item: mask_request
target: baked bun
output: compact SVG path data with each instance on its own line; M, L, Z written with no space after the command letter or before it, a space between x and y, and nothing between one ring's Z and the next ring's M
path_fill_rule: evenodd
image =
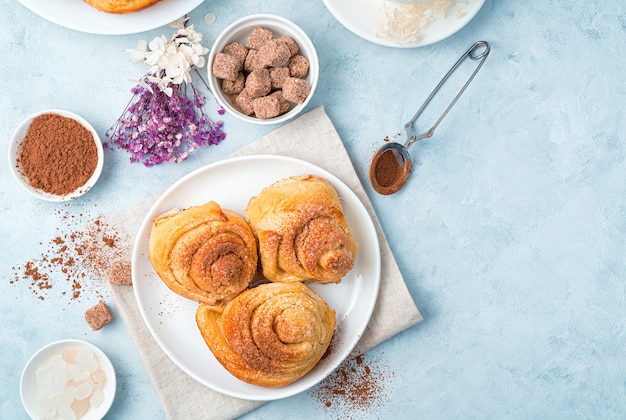
M83 0L89 5L107 13L122 14L130 13L142 10L159 2L161 0Z
M335 326L335 311L330 308L327 303L308 286L301 283L266 283L245 291L226 305L222 312L201 303L196 313L196 323L206 343L218 361L233 375L244 382L265 387L280 387L290 384L308 373L322 358L331 342Z
M203 205L190 207L184 210L174 209L155 218L149 239L148 250L150 260L154 269L162 281L174 292L186 298L210 305L221 305L232 299L248 287L257 272L258 258L256 242L250 228L244 219L235 212L221 208L216 202L210 201Z
M357 250L357 244L347 223L337 192L329 182L311 174L283 179L265 188L256 196L250 199L244 211L244 215L257 238L263 274L269 280L275 282L291 282L300 281L324 283L338 283L353 268Z

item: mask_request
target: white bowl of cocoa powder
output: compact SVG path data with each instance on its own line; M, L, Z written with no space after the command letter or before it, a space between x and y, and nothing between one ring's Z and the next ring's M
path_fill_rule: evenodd
M25 190L39 199L56 202L72 200L81 196L93 187L101 174L103 163L103 147L99 136L93 127L85 119L74 113L64 110L53 109L39 112L27 118L17 127L10 142L8 155L10 167L16 179Z

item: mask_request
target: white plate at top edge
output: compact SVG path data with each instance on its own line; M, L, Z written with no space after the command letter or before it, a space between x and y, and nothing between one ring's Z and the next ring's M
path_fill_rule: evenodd
M64 27L78 31L95 34L114 35L132 34L146 31L166 25L190 12L201 4L203 0L162 0L158 3L137 12L124 14L113 14L100 11L81 0L17 0L24 6L45 19Z
M364 332L375 306L380 282L380 249L375 227L366 209L353 191L331 173L310 163L289 157L270 155L256 155L223 160L198 169L182 178L163 193L144 218L134 244L132 259L133 288L139 309L150 332L166 355L186 373L205 386L227 395L248 400L268 401L288 397L306 390L320 382L348 356ZM162 283L153 270L148 257L147 246L153 218L174 207L184 208L213 200L223 207L242 214L248 200L263 188L283 178L302 174L312 174L323 177L333 185L339 194L347 220L359 245L355 266L339 284L312 285L313 289L336 311L337 324L330 351L312 371L292 384L278 388L266 388L245 383L236 378L220 365L204 342L195 322L195 314L198 304L175 294Z
M402 43L397 43L378 36L376 26L377 22L384 22L383 7L383 0L323 0L324 4L333 16L344 26L356 35L366 40L383 46L399 48L412 48L426 46L443 40L453 35L469 23L479 11L486 0L468 0L465 16L458 18L452 13L444 19L437 20L423 30L420 38L416 42Z

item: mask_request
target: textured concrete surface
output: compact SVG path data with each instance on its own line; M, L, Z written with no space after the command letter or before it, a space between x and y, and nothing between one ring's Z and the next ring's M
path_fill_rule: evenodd
M240 1L204 3L190 15L209 47L221 29L240 16L261 12L276 13L295 21L307 32L317 48L321 66L320 83L308 109L323 105L336 127L373 202L410 291L426 320L368 353L365 360L379 376L379 399L366 407L328 407L311 392L267 404L245 418L622 418L626 409L626 137L626 53L626 10L622 1L487 1L475 19L453 37L425 48L389 49L360 39L343 27L320 2ZM272 129L247 125L225 115L226 142L204 150L183 164L150 168L130 164L122 151L107 151L105 169L97 188L76 202L62 205L35 201L15 183L5 163L0 165L0 272L1 348L0 418L25 418L19 398L19 375L29 356L47 342L70 337L88 339L107 351L118 371L118 394L108 418L164 418L161 407L121 322L111 324L104 334L93 334L80 317L91 301L76 303L54 295L40 302L23 283L11 284L15 266L37 257L68 220L112 213L164 188L191 170L219 159ZM129 61L124 49L134 47L137 41L172 32L166 27L135 35L107 36L78 33L44 20L16 2L3 0L0 27L2 43L0 153L5 161L10 134L23 118L42 109L63 108L82 114L103 135L130 99L128 90L145 69ZM367 162L386 136L394 140L430 90L461 53L477 40L489 40L493 51L479 75L430 140L419 142L410 150L416 166L406 189L393 197L378 196L367 184ZM426 126L438 113L437 100L423 120ZM203 15L214 11L217 21L207 27Z

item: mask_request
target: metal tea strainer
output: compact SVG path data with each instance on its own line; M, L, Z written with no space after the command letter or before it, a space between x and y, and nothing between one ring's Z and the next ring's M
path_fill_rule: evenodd
M483 64L490 52L490 45L485 41L478 41L469 48L458 60L446 74L428 97L409 122L404 125L407 137L407 141L403 144L392 142L386 144L377 151L372 158L369 168L369 176L370 182L375 191L384 195L394 194L404 186L411 172L412 162L408 149L416 141L432 137L435 130L470 84ZM475 70L448 106L429 130L421 134L414 134L413 125L419 116L442 86L455 70L466 58L473 60L480 60Z

